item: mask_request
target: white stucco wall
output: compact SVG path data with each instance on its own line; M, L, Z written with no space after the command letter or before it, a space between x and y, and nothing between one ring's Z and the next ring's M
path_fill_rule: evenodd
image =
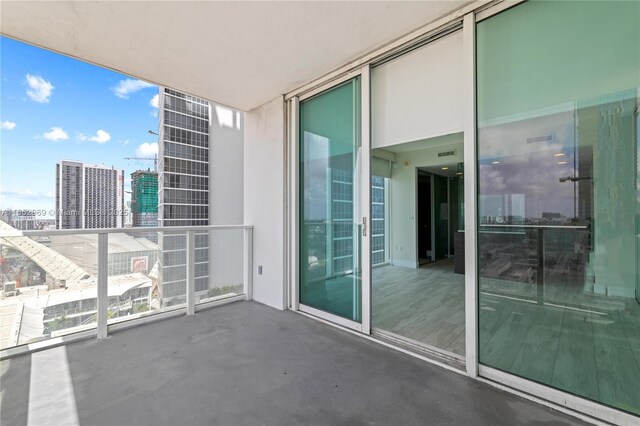
M244 165L244 113L236 110L211 103L209 164L210 180L209 202L210 206L210 225L232 225L243 224L243 205L244 199L243 195Z
M209 157L209 172L210 176L209 187L209 216L211 225L235 225L244 223L244 183L244 113L230 108L211 103ZM243 230L226 230L224 231L211 231L210 236L210 288L237 285L243 283Z
M284 272L284 222L285 218L284 207L284 103L281 97L246 113L245 118L244 192L244 223L254 226L253 241L253 270L254 300L279 309L285 309ZM263 268L262 275L257 272L260 264Z
M459 132L463 131L463 101L462 30L422 47L373 69L371 76L371 104L372 148L380 148Z

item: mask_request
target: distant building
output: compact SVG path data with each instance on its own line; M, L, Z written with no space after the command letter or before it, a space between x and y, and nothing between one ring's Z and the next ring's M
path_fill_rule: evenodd
M124 170L98 165L87 164L82 162L64 160L56 164L56 229L65 229L123 228L124 216Z
M26 210L9 210L3 210L0 214L0 220L1 220L14 228L18 230L33 230L37 229L36 217L34 212Z
M159 141L159 185L160 189L158 212L160 225L164 227L209 225L209 184L210 105L207 100L185 94L166 88L160 88ZM160 258L160 274L162 282L162 299L168 304L183 300L186 290L186 256L178 254L186 249L184 235L172 234L164 234L158 243L163 254ZM196 264L194 280L196 292L209 289L209 238L208 231L198 235L195 242Z
M108 244L108 276L120 275L138 272L147 273L152 269L157 260L158 254L157 244L145 235L118 232L109 235ZM59 235L51 234L48 239L46 246L73 262L89 274L94 276L98 273L96 260L98 253L97 239L93 234Z
M132 222L132 227L158 227L158 176L157 172L145 171L139 170L132 173L132 196L131 200Z

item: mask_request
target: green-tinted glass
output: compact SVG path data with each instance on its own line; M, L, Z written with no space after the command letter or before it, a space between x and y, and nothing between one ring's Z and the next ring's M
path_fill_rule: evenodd
M477 24L478 143L478 196L479 338L481 363L621 409L640 415L640 307L638 266L640 262L640 177L638 173L640 81L640 2L529 1Z
M360 276L359 227L354 218L359 217L357 193L358 177L358 154L360 145L359 128L359 80L355 79L300 103L300 257L300 303L360 322L361 281Z

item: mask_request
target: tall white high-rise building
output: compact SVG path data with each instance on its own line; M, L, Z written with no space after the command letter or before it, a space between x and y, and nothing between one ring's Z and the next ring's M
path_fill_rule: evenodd
M65 229L123 228L124 202L124 170L101 165L89 164L78 161L63 160L56 164L56 229Z
M189 95L166 88L160 88L159 113L158 222L163 227L243 224L243 199L237 195L243 192L243 129L241 112ZM197 297L206 297L208 292L216 282L235 282L240 280L228 276L225 271L234 269L231 264L219 265L223 253L242 247L242 239L237 238L239 234L228 234L203 231L195 233L194 274L194 286ZM186 290L186 263L185 234L164 232L158 240L162 253L159 258L163 302L167 305L184 302Z

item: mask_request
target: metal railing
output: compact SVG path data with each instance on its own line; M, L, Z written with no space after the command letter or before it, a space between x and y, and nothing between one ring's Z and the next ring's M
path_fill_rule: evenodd
M531 265L535 273L536 293L534 302L540 305L549 304L545 296L545 277L548 268L546 264L547 256L545 249L547 242L547 235L550 233L565 232L576 232L585 233L589 232L589 226L585 225L553 225L541 224L537 225L533 224L479 224L479 233L489 235L511 235L532 236L530 245L521 244L517 245L509 245L509 251L511 255L527 248L535 247L535 263ZM582 244L584 252L588 252L590 245L588 238L583 238ZM575 251L575 246L577 241L571 240L571 244ZM482 270L480 274L482 277Z
M32 230L27 231L0 229L0 257L11 251L13 257L37 266L46 277L50 292L45 284L30 286L18 283L17 293L22 297L12 294L2 296L0 307L8 311L26 300L41 316L43 325L57 321L66 324L70 320L64 315L58 318L53 314L46 315L48 300L74 292L67 289L74 286L61 279L54 284L55 263L74 262L50 242L60 237L81 237L86 239L73 248L80 252L92 250L97 268L91 269L93 261L85 261L80 266L88 273L74 284L78 289L77 293L83 292L80 303L97 302L92 312L83 312L75 329L71 327L65 332L44 332L41 338L20 340L19 333L22 328L22 317L14 319L21 323L3 331L11 336L0 347L0 359L42 348L62 344L70 340L92 336L102 339L106 338L110 330L179 314L194 315L198 307L205 307L242 299L251 300L253 294L252 277L253 225L214 225L208 226L119 228L115 229ZM124 237L113 234L126 234L130 239L145 240L150 251L157 252L156 269L161 270L165 252L184 252L176 268L184 269L184 293L172 296L164 294L165 281L159 271L154 285L150 277L151 265L144 263L147 280L141 292L150 295L139 304L147 307L152 303L151 294L155 291L161 294L154 300L160 308L139 314L132 295L126 301L112 300L122 294L123 289L131 290L136 284L121 285L123 281L135 278L134 262L131 258L131 270L116 276L118 267L110 257L110 236L117 245ZM178 236L185 244L168 248L161 239ZM78 269L66 268L60 274L68 273L76 278ZM145 238L155 234L158 240L155 246ZM2 285L11 288L16 282L8 283L6 273ZM225 268L233 278L219 276ZM120 309L128 309L126 316L120 317ZM70 298L59 303L67 308ZM233 285L219 284L227 278ZM87 330L94 321L96 327ZM74 243L67 243L67 250ZM19 269L22 275L22 267L7 270ZM91 239L90 248L86 240ZM141 234L146 237L133 237ZM176 265L164 265L168 268Z

